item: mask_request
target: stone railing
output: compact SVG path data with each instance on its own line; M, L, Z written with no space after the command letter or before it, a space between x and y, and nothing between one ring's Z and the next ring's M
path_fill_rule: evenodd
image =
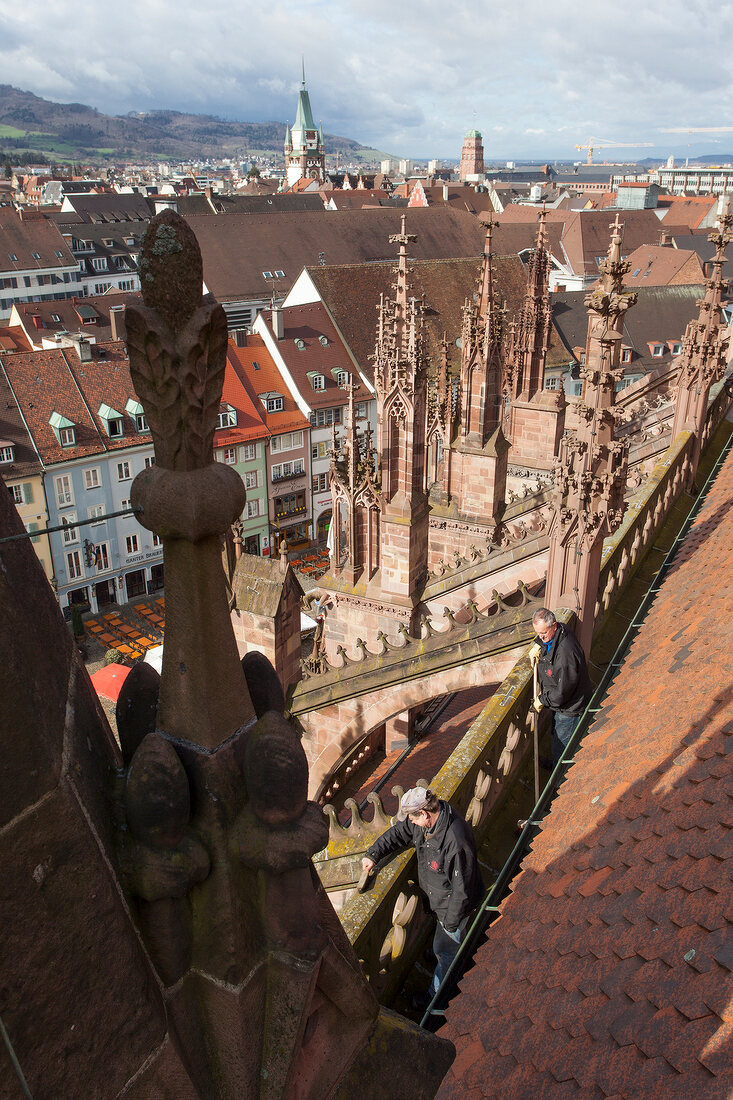
M337 794L349 780L354 773L370 760L383 744L383 738L381 727L377 727L352 745L339 763L329 775L327 785L317 799L321 803L327 802Z
M672 441L661 459L657 462L648 478L630 501L622 524L614 535L605 540L595 613L595 630L603 625L612 604L623 590L635 572L638 564L650 546L674 503L689 483L691 454L694 442L692 433L686 431L681 433ZM711 389L706 420L702 435L701 450L705 450L731 404L731 400L720 381Z
M432 790L467 818L473 827L478 847L484 840L501 803L532 751L531 715L532 675L529 659L521 658L429 785ZM348 898L340 913L341 922L380 1001L390 1003L415 961L432 924L419 903L415 853L408 849L380 869L371 889ZM353 832L340 826L331 811L331 835L328 854L345 861L351 859L353 868L358 868L357 856L364 852L383 829L374 830L357 815L352 821ZM572 622L572 612L558 611L560 621Z
M657 463L645 483L630 500L621 527L604 543L595 614L596 631L600 628L608 615L611 605L619 596L635 572L670 510L687 483L690 471L690 456L694 440L691 432L682 432L669 447L661 461Z
M379 630L376 640L378 651L372 652L362 638L356 639L354 655L349 655L342 645L337 646L335 663L324 655L302 661L302 681L295 689L290 708L292 713L302 713L314 707L304 704L307 693L320 685L338 685L349 695L349 684L362 683L364 672L395 667L398 661L412 663L417 656L426 661L437 655L437 664L441 664L441 654L449 645L452 649L462 640L496 634L523 621L541 604L523 582L519 581L516 590L503 596L493 589L490 602L483 613L472 599L455 614L448 606L444 608L441 628L426 613L420 617L420 638L413 638L404 623L397 627L398 640L391 639Z
M480 572L490 572L500 567L504 559L519 551L524 553L527 542L547 532L551 515L551 488L545 488L537 492L529 492L524 496L509 492L507 505L502 522L502 532L498 541L479 540L479 545L471 545L464 556L455 551L448 562L441 558L428 573L423 599L428 600L433 596L437 586L443 591L472 579L478 566L485 567ZM438 526L444 519L431 517L431 526Z

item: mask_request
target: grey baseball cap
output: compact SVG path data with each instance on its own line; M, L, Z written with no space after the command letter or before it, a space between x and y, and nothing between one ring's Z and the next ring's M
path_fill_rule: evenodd
M409 790L402 795L399 809L396 815L396 820L400 821L404 821L409 814L418 812L424 809L431 796L431 792L427 789L420 787L416 787Z

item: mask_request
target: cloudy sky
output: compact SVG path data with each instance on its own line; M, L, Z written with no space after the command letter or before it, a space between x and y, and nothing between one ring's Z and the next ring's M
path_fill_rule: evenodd
M49 5L0 0L0 80L55 100L84 102L113 115L164 107L250 121L293 119L303 53L314 114L327 130L398 155L457 159L466 129L481 129L487 157L583 158L573 147L588 141L651 142L650 148L607 151L616 158L690 151L733 152L733 134L664 135L661 127L732 125L733 5L718 0L616 0L612 5L593 0L519 0L490 7L485 0L422 0L418 5L391 0L302 0L298 4L209 1L205 4L162 0L58 0Z

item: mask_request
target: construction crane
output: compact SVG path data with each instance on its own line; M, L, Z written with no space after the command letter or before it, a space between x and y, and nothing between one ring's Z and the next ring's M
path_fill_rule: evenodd
M720 133L733 132L733 126L723 126L719 127L687 127L661 128L660 132L669 133Z
M599 149L608 148L625 148L649 147L653 144L650 142L619 142L601 139L601 142L595 142L592 136L588 144L584 145L576 144L575 147L578 150L587 150L588 154L587 164L593 164L593 153Z
M661 128L661 132L666 133L683 133L687 134L700 133L729 133L733 132L733 127L729 126L723 126L719 127L685 127ZM688 141L688 153L686 157L685 167L689 166L690 145Z

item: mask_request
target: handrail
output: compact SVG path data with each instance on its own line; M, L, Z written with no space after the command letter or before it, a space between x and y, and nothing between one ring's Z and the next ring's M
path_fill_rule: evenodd
M573 764L575 752L586 733L610 684L615 677L635 635L641 626L656 596L660 586L703 504L711 486L733 446L733 429L705 483L695 500L673 543L651 582L643 599L616 649L573 734L563 751L509 856L479 909L455 957L452 961L438 989L434 994L421 1020L422 1028L431 1024L436 1029L445 1013L445 1008L468 961L471 957L493 914L498 914L506 888L514 876L548 808L559 782Z

